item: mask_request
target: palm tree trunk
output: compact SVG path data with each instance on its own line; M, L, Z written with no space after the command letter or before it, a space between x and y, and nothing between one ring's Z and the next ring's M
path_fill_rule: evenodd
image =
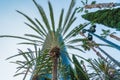
M52 75L52 80L57 80L57 70L58 62L58 58L56 56L53 58L53 62Z
M50 56L51 56L53 61L52 74L52 80L57 80L57 70L58 64L58 60L60 53L60 48L59 47L55 47L53 48L52 48L50 52Z

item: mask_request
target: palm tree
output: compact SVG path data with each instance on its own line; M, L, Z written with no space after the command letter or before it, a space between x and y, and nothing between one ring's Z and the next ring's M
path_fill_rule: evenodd
M109 60L107 60L107 62L100 58L92 60L89 60L90 66L89 67L94 70L93 71L90 75L91 75L91 79L100 80L98 79L103 80L118 80L120 77L119 75L120 73L117 68L116 65Z
M25 34L25 37L16 36L6 35L1 35L0 37L9 37L22 39L27 41L25 42L21 42L20 44L34 45L36 46L35 49L35 51L30 50L26 53L27 52L22 52L22 54L18 54L14 56L24 55L24 56L26 60L25 63L23 60L24 66L19 69L25 68L26 63L28 65L30 66L26 68L33 68L31 80L41 80L45 78L47 78L51 79L51 72L52 74L52 80L57 80L60 76L61 80L63 78L66 80L67 80L70 78L69 73L67 76L61 75L65 72L57 72L61 67L65 66L67 72L69 66L70 66L69 56L67 51L66 48L73 49L77 50L82 51L77 45L76 47L74 43L78 43L82 40L81 39L77 37L78 38L74 37L79 33L79 31L89 24L83 24L75 25L73 29L72 25L76 20L77 18L75 17L76 9L75 7L74 9L75 4L75 0L71 0L71 2L69 8L64 20L64 9L62 9L60 14L59 21L58 25L55 25L53 9L51 3L48 1L49 10L50 14L51 26L50 23L42 6L41 6L34 0L33 1L37 8L44 23L40 22L36 17L35 20L33 20L28 16L25 14L19 11L16 11L25 17L31 24L27 23L24 23L38 34L34 35L36 34ZM30 72L30 69L26 70L26 74L25 74L26 76L28 72ZM33 53L36 54L35 57L30 56L30 54L32 55ZM42 47L41 49L40 47L38 51L36 47L40 46ZM52 71L49 70L52 68ZM72 30L70 29L71 27L72 29ZM60 75L57 74L60 73ZM13 55L12 57L14 57ZM20 60L19 62L21 62ZM31 59L28 59L29 58Z

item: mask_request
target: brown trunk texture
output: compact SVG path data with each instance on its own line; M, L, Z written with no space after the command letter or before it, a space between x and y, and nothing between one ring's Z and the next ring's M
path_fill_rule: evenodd
M52 80L57 80L57 71L58 59L59 58L55 57L53 58L53 62L52 75Z
M60 53L60 48L58 47L54 47L52 50L51 48L50 55L52 58L53 63L52 72L52 80L57 80L57 70L58 64L58 60Z

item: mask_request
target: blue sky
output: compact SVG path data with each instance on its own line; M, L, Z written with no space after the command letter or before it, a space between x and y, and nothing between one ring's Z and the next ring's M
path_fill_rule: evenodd
M35 6L32 1L33 0L0 0L0 35L2 35L6 34L22 36L24 33L28 33L33 32L23 23L27 20L25 18L16 12L16 10L19 10L25 13L33 18L35 17L39 17L38 12ZM3 80L22 80L22 77L24 76L14 77L13 76L16 70L16 65L9 63L11 61L16 60L14 59L7 61L5 59L10 56L18 53L17 48L24 49L27 47L25 46L15 45L21 41L22 40L13 39L3 38L1 39L0 40L0 77L1 75L0 79ZM57 21L58 16L61 9L62 8L68 8L68 4L70 3L70 0L59 0L61 1L55 0L50 0L53 6L55 13L54 12L56 20ZM120 52L115 49L106 48L111 55L118 60L119 60L120 57L118 56ZM45 10L47 13L48 11L47 7L48 9L47 2L48 0L36 0ZM85 54L80 54L84 57L95 57L95 54L91 51ZM117 2L120 0L98 0L98 2ZM80 0L75 0L77 1L77 5L81 5L80 2ZM99 25L102 29L105 26ZM82 22L81 23L85 21L83 20L78 20ZM101 28L98 28L98 32L99 30ZM119 37L120 35L120 34L118 35ZM113 42L115 42L114 39ZM105 28L107 29L106 26ZM88 0L90 1L92 0ZM114 29L113 31L115 31Z

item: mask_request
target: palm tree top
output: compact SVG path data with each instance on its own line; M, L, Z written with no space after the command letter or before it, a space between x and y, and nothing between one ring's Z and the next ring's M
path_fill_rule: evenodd
M48 17L45 11L42 6L38 4L35 0L33 0L33 1L39 12L40 16L42 19L42 21L41 21L37 18L33 19L29 17L29 16L22 12L17 10L17 12L24 16L30 23L30 24L26 22L24 23L34 31L37 33L36 35L31 33L25 34L24 33L24 37L17 36L5 35L0 36L1 37L9 37L21 39L25 40L25 42L21 42L20 44L26 44L35 45L35 51L33 51L29 49L28 50L27 52L31 54L30 55L25 52L24 52L20 50L20 53L14 56L10 57L10 58L22 55L25 59L27 63L24 63L25 66L26 64L28 68L27 70L28 72L29 68L35 69L35 71L33 71L34 75L39 74L41 73L38 73L43 71L43 67L39 69L39 67L43 66L44 65L45 70L46 68L44 64L48 65L46 66L51 66L50 58L48 58L48 54L53 48L58 47L56 48L60 49L61 56L64 57L61 61L66 65L71 64L68 62L68 58L69 56L65 53L67 53L66 48L69 48L77 50L82 51L77 45L76 47L74 43L79 43L81 40L81 38L75 37L78 33L79 35L79 31L84 28L87 24L83 25L81 24L77 25L73 25L77 18L75 17L76 13L76 8L74 7L75 5L75 0L71 0L71 2L68 9L66 14L64 13L64 9L62 9L59 18L58 16L59 20L58 25L55 25L55 22L53 8L49 0L48 2L49 12L50 20L49 22ZM40 63L38 62L42 60L45 60L44 63ZM43 48L38 50L37 47L38 47L40 46ZM41 54L44 52L45 52L42 57ZM34 57L33 57L32 53L35 53ZM23 67L21 68L25 68L25 69L27 68ZM46 53L47 50L47 55ZM48 71L50 71L49 69ZM41 64L43 65L40 65ZM27 72L26 73L27 75ZM37 73L34 73L35 72Z
M27 41L28 42L23 42L19 44L31 44L44 45L44 43L47 43L52 42L46 46L49 46L49 49L55 46L59 46L58 47L64 43L66 46L66 48L68 44L69 48L71 48L79 50L81 50L75 46L74 46L71 44L68 43L75 43L81 41L80 38L73 37L75 36L80 33L79 32L79 31L84 28L84 27L89 24L82 25L84 24L74 25L73 24L76 20L77 19L75 15L76 15L76 10L78 10L74 7L75 5L75 0L71 0L71 2L68 9L67 14L64 13L64 9L62 9L59 18L58 16L59 20L58 25L55 25L54 14L53 8L49 0L48 2L49 12L50 20L49 22L48 17L44 10L42 6L38 4L35 0L33 0L33 1L37 8L42 19L42 21L41 21L37 18L32 19L24 13L17 10L17 12L24 16L31 24L30 24L26 22L24 23L38 34L37 35L30 33L32 34L24 34L25 37L16 36L6 35L1 35L0 37L10 37L22 39ZM60 44L59 40L65 40Z

